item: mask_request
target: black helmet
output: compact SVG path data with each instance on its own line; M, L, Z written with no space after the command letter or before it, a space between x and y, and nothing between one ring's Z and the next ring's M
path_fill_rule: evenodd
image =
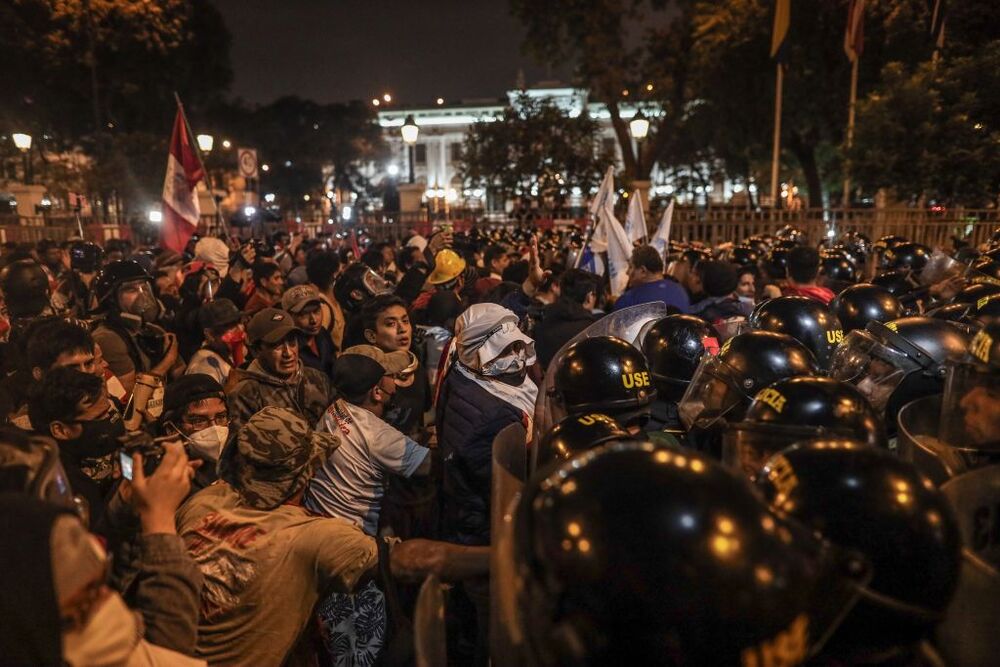
M843 339L844 334L840 321L821 303L811 298L800 296L782 296L759 303L751 313L748 323L752 328L761 330L787 334L799 341L812 352L820 368L825 369L829 367L830 358L834 350Z
M359 310L364 302L375 296L388 293L392 291L391 285L384 279L362 262L354 262L347 267L334 283L334 295L340 306L350 312L355 312Z
M797 245L803 245L806 241L806 235L804 231L791 225L785 225L774 234L781 241L789 241Z
M593 411L606 413L615 416L648 406L656 395L647 363L640 351L622 339L612 336L599 336L582 339L570 346L560 360L556 369L552 391L554 397L570 415Z
M766 254L770 247L770 242L760 235L753 235L744 240L743 244L755 250L760 254Z
M751 266L755 267L760 259L761 253L756 249L747 245L738 245L731 248L726 255L726 260L740 266Z
M1000 284L984 283L976 283L966 286L953 297L952 303L957 303L974 304L987 297L1000 294Z
M946 499L914 466L886 451L843 440L823 440L790 447L771 459L757 478L757 485L774 509L804 525L838 546L860 552L871 562L872 577L868 590L831 640L827 651L844 657L911 644L927 637L942 616L956 588L961 560L961 544L958 524Z
M8 313L14 319L39 316L50 304L50 293L48 275L39 263L31 259L24 259L10 263L0 274L0 288L3 292Z
M870 238L860 232L852 231L841 234L840 243L859 266L865 262L872 246Z
M569 416L561 420L544 436L539 444L536 462L536 469L541 469L554 461L567 460L580 453L613 439L628 438L629 435L620 424L611 417L600 412Z
M863 329L869 321L885 322L897 319L903 316L904 310L898 299L889 292L883 288L872 284L862 283L847 288L838 294L830 304L830 309L837 317L843 326L845 333L858 329Z
M912 291L917 285L910 279L911 271L903 269L904 270L890 271L880 274L872 279L872 283L883 288L894 296L901 299Z
M969 342L969 334L947 320L924 317L908 317L886 323L870 322L865 329L850 332L834 354L830 369L830 377L854 383L867 396L874 407L885 414L887 427L893 430L899 409L911 400L942 392L947 362L963 358Z
M987 255L984 255L973 261L969 267L967 275L973 283L989 283L995 285L1000 285L1000 259L995 259Z
M780 379L791 377L817 375L819 370L813 355L803 344L788 335L764 331L749 331L733 337L723 345L717 356L704 356L678 407L681 419L687 428L709 428L722 419L731 422L739 421L755 395L763 388Z
M872 247L879 252L884 252L898 245L909 242L905 237L895 235L885 235L876 240Z
M828 251L821 254L820 269L820 275L825 276L827 280L837 284L854 283L857 279L857 270L854 263L845 253L834 251Z
M73 243L70 249L70 254L71 268L82 273L94 273L99 270L105 254L99 245L89 242L79 241Z
M740 469L751 479L769 457L788 446L798 442L820 438L847 438L875 447L885 447L887 443L882 418L860 391L851 384L823 377L798 377L780 380L759 392L750 406L743 421L731 426L724 435L724 460L735 469Z
M760 265L771 279L784 279L787 273L787 266L790 249L785 247L776 247L771 249L759 265Z
M524 655L518 658L525 665L642 664L654 660L667 665L765 664L778 645L789 664L797 664L815 652L851 607L868 577L867 565L850 553L829 547L796 525L769 511L746 482L712 460L694 452L682 453L641 441L613 442L586 452L526 486L507 533L498 539L503 561L511 561L510 581L501 586L500 609L510 609L510 622L523 636Z
M904 269L918 272L924 268L930 258L931 250L927 246L916 243L901 243L886 249L884 256L884 267L891 270L900 270Z
M675 314L663 318L654 322L645 333L642 344L642 351L648 362L651 374L660 400L675 401L680 399L694 374L704 353L718 354L719 346L715 330L703 320L695 316Z
M123 283L141 280L145 280L152 284L154 279L144 270L140 264L132 260L117 260L106 265L94 280L93 285L93 291L97 303L96 311L104 311L112 301L118 287Z

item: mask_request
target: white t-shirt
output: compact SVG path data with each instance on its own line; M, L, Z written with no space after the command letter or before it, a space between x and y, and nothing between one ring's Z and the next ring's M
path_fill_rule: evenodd
M304 504L311 511L321 515L342 518L353 522L370 535L376 535L382 497L387 473L409 477L418 469L429 451L367 410L338 399L328 409L316 426L316 430L339 435L341 443L316 473L305 491Z

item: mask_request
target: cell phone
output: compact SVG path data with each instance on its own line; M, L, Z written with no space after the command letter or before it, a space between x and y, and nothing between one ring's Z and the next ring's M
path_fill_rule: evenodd
M125 451L120 451L120 465L123 477L131 482L133 478L133 464L131 456Z

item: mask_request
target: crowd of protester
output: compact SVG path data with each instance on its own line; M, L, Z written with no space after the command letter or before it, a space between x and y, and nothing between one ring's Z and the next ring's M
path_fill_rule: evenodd
M445 584L449 664L799 664L933 664L958 652L940 630L969 620L949 618L970 543L938 485L961 472L991 465L1000 443L1000 236L980 247L930 248L893 235L874 240L848 230L811 245L802 229L788 228L713 248L694 240L633 247L624 294L611 294L609 277L579 268L588 238L583 230L478 229L410 235L400 244L283 233L251 241L195 235L183 254L124 241L5 244L0 255L3 304L0 395L0 519L5 537L0 553L0 665L413 664L414 602L428 575ZM941 480L918 468L900 414L908 404L936 399L925 457L953 461ZM514 499L497 495L499 442L524 458Z

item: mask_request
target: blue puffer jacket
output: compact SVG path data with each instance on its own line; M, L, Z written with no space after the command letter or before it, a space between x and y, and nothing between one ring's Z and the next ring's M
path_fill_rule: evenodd
M443 383L437 409L438 440L443 460L443 536L446 540L467 545L488 545L490 541L490 502L492 451L493 440L502 429L512 423L523 422L524 418L520 410L495 396L453 368Z

